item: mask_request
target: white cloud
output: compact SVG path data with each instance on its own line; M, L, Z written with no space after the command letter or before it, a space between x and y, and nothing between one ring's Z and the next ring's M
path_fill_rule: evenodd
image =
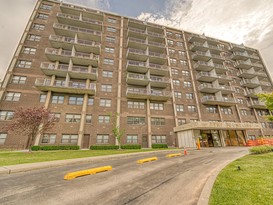
M83 6L105 10L110 10L110 4L108 0L87 0L89 1L83 0L66 0L68 1L64 1L68 3L77 4Z
M248 0L199 0L173 0L171 1L166 1L166 7L167 9L158 14L143 13L137 17L139 19L165 25L196 33L202 34L204 33L209 36L236 43L243 44L260 49L272 73L273 69L273 63L270 56L273 51L273 40L272 36L273 26L273 1L269 0L262 0L258 1ZM263 52L266 47L267 52Z

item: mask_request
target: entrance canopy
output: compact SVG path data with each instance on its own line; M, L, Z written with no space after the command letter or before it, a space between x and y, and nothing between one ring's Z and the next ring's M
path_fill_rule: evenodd
M197 121L199 122L194 122L176 127L174 128L174 132L176 132L188 130L202 130L204 129L209 130L207 129L214 130L247 130L262 129L262 128L261 124L257 123L247 123L229 122L215 122L201 121Z

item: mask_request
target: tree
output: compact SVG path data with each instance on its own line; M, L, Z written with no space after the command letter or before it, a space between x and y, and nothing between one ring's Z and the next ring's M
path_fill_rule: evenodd
M15 131L21 134L23 133L27 135L28 136L27 145L26 149L27 147L31 152L31 146L32 146L35 139L36 139L37 135L41 134L51 129L55 124L56 119L46 108L42 107L35 107L31 108L28 108L24 110L23 108L19 108L16 110L14 114L12 123L7 126L8 131Z
M112 131L114 135L118 142L119 148L120 150L121 148L121 139L125 131L125 129L123 129L121 130L119 126L117 121L118 121L117 119L119 114L117 113L113 114L115 115L111 115L113 123L113 126Z
M261 101L265 102L265 104L267 108L269 111L273 111L273 93L270 93L266 94L259 94L257 95ZM265 117L268 119L266 120L273 121L273 116L269 115Z

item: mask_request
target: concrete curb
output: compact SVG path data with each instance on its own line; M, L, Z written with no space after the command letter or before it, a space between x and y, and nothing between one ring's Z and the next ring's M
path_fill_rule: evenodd
M59 160L44 162L32 163L20 164L16 165L4 166L0 167L0 175L7 174L11 174L21 172L31 171L34 170L46 168L56 167L75 164L77 163L92 162L93 162L106 159L117 159L126 158L130 156L138 156L156 153L169 152L178 152L182 150L159 150L157 151L153 151L137 153L130 153L122 154L110 155L93 157L81 158L63 160Z
M232 160L229 160L217 167L213 173L209 177L204 187L198 200L198 201L197 205L208 205L209 201L209 200L214 183L218 175L221 171L223 169L230 163L244 156L246 155L243 155L243 156L239 156Z

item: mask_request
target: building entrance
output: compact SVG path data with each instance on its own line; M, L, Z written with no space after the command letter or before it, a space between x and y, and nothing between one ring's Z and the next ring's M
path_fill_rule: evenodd
M225 144L225 146L245 146L246 144L245 136L242 130L236 130L238 131L232 130L223 130L223 136Z
M201 136L200 143L202 147L219 147L221 146L221 142L219 132L218 130L201 130Z

